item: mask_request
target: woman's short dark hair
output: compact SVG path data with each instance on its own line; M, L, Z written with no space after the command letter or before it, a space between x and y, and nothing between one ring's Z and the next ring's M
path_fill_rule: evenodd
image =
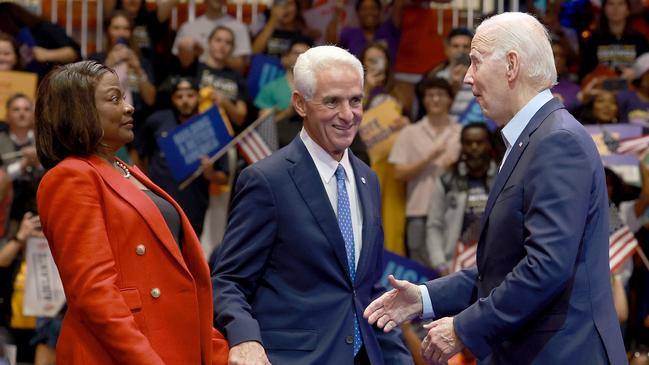
M427 90L434 89L434 88L441 89L447 92L448 95L451 100L454 98L455 94L453 89L449 82L446 79L434 76L428 77L421 82L418 86L418 97L422 100L425 95Z
M95 104L95 90L100 79L109 72L115 73L112 69L93 61L82 61L58 67L48 74L40 84L37 94L35 109L35 131L37 154L42 165L48 170L68 156L88 156L95 153L103 134Z

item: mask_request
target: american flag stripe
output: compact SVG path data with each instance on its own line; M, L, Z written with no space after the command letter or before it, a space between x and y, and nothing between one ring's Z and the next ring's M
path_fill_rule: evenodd
M266 157L270 156L273 153L267 145L255 130L252 130L238 142L238 146L242 152L243 156L250 165Z
M459 241L456 246L456 250L454 260L453 259L452 271L456 272L469 267L475 265L476 261L477 247L477 243L471 245L467 245Z
M624 154L624 153L637 152L635 153L641 152L649 147L649 135L645 135L643 136L637 137L620 141L619 145L616 152Z
M619 267L627 258L633 254L638 245L638 243L633 233L629 230L627 226L623 226L611 235L609 241L609 264L611 272L616 271Z

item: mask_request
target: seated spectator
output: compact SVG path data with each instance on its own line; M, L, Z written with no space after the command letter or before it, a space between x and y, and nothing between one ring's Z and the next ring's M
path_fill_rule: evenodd
M20 70L20 58L17 44L14 38L10 35L4 32L0 32L0 71Z
M141 55L139 47L135 46L133 36L133 23L129 15L125 11L117 10L110 15L105 23L105 52L95 53L89 56L89 60L93 60L102 63L116 71L125 94L126 101L134 106L135 110L133 117L135 124L135 133L139 135L142 125L150 113L155 103L156 91L154 84L154 71L149 61Z
M10 234L14 234L18 224L22 219L25 212L36 211L36 203L35 199L37 187L44 171L38 160L34 144L34 113L32 100L22 94L17 94L9 98L6 104L6 118L9 128L8 133L0 133L0 153L3 157L3 166L13 182L14 197L10 211Z
M273 151L287 144L295 137L301 128L301 123L290 131L286 130L279 131L280 127L288 126L287 119L297 116L291 102L292 91L294 87L293 80L293 68L298 56L310 48L313 44L308 38L298 39L293 40L288 50L283 53L281 58L281 62L286 72L282 77L270 82L263 87L257 95L254 101L254 105L259 109L259 118L266 116L275 110L274 120L262 123L258 128L258 132ZM282 143L280 143L280 133L282 136Z
M179 30L173 45L172 52L179 57L180 64L183 69L189 68L197 60L206 62L208 55L208 41L214 28L220 25L229 27L234 35L233 50L227 61L227 65L241 73L244 71L251 53L251 47L250 36L246 25L232 17L223 11L227 5L227 0L205 0L206 13L198 17L193 21L183 24Z
M253 53L265 53L271 55L275 55L279 57L287 53L294 42L303 40L305 37L311 39L317 38L313 31L308 28L302 16L299 2L295 0L276 0L270 10L270 16L263 28L255 38L252 47Z
M177 6L179 2L178 0L155 0L155 9L151 10L147 9L147 2L144 0L103 0L104 16L110 16L114 10L123 10L133 19L134 27L132 31L132 37L135 48L139 49L141 55L149 60L153 66L155 73L155 79L160 81L165 79L170 69L169 65L173 63L174 57L168 52L173 43L175 34L170 27L170 19L173 8Z
M622 78L630 80L633 76L632 66L635 59L642 54L649 51L649 42L640 34L634 31L630 26L629 18L630 10L630 0L603 0L599 26L585 42L582 52L580 75L582 79L594 70L599 65L615 72Z
M632 123L640 125L645 128L649 128L649 53L645 53L639 57L634 63L633 68L634 73L633 82L634 90L625 90L618 93L616 98L619 108L620 123Z
M454 269L452 264L460 244L463 250L471 246L476 245L479 239L481 221L491 187L498 170L498 166L493 158L492 135L484 123L474 123L466 125L462 130L461 137L461 153L459 161L445 174L436 179L427 219L426 243L433 268L443 275L466 268L476 259L466 261L468 265L464 267L463 263L457 261Z
M396 0L393 2L389 18L382 22L381 12L382 8L380 0L359 0L356 6L356 10L360 23L360 27L346 27L341 30L338 29L338 24L341 23L342 11L344 4L343 0L336 2L336 9L327 28L326 39L327 43L339 44L340 47L347 49L353 54L360 59L363 51L369 42L383 42L389 51L390 59L395 60L398 48L400 34L401 20L404 0Z
M1 2L0 7L0 30L12 36L17 40L21 54L24 58L25 69L43 76L56 65L72 62L80 58L80 47L73 39L66 34L63 28L31 13L26 9L12 2Z
M420 96L426 111L426 116L414 124L409 125L403 128L393 146L388 161L393 164L395 169L394 174L397 179L407 184L406 222L406 241L409 257L423 265L430 266L431 262L426 245L426 221L435 187L435 178L446 172L449 167L457 161L460 153L460 132L462 127L448 114L453 98L452 88L446 80L438 78L429 78L421 85Z
M232 55L234 44L234 34L232 30L225 26L219 25L213 29L208 38L207 56L204 62L199 62L197 69L197 77L201 91L202 96L205 94L210 103L218 106L223 109L230 120L236 126L243 126L247 113L247 92L246 83L242 76L236 70L232 69L227 66L227 59Z
M216 171L211 164L205 163L203 177L199 177L182 190L179 189L179 182L174 179L168 163L157 142L159 138L198 114L199 97L197 84L193 79L182 77L172 77L171 88L171 104L172 108L158 111L152 114L145 123L142 134L135 141L135 146L141 159L140 164L151 180L175 199L182 207L198 237L201 235L209 198L209 182L222 183L228 183L227 170L227 163L225 159L221 160Z
M613 92L606 90L600 90L589 99L581 108L578 120L583 124L587 125L590 124L604 124L617 123L618 110L618 106Z
M570 52L566 51L565 44L555 40L552 40L552 47L557 75L557 82L551 89L554 96L559 98L569 111L574 111L580 103L577 97L580 90L580 86L576 81L576 76L570 73L569 63L573 60L570 57Z

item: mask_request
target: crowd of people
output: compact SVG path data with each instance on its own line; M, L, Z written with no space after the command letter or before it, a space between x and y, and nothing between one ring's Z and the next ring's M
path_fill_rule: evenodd
M418 346L429 330L416 322L400 326L404 336L371 331L362 312L383 290L374 286L380 273L379 235L385 247L452 280L453 274L481 264L475 250L481 235L491 191L515 141L488 103L514 103L508 99L485 101L485 95L509 95L476 78L473 29L458 27L445 32L443 49L429 49L447 60L419 76L417 82L401 80L396 70L404 7L421 8L416 2L363 0L354 3L356 23L348 24L345 2L338 2L324 32L305 21L304 12L318 4L307 0L276 0L263 15L263 26L251 27L225 12L227 0L204 0L204 13L173 31L170 26L171 10L179 1L104 0L104 49L82 60L78 42L61 28L14 3L0 2L0 71L24 71L38 74L39 92L33 97L19 92L3 101L6 113L0 127L0 338L17 345L19 363L53 364L59 335L58 360L64 363L217 363L228 357L226 339L236 360L252 356L262 361L321 363L322 359L345 359L346 352L331 351L340 335L354 351L356 363L409 363L402 357L409 352L417 364L432 358ZM582 124L600 126L625 122L649 131L649 9L640 9L628 0L603 0L598 6L583 2L554 2L546 12L528 8L548 29L557 77L549 92ZM258 126L258 133L274 154L252 168L234 147L214 163L205 155L201 161L202 175L181 190L158 141L180 125L215 105L237 135L258 118L273 114L273 119ZM647 361L649 338L649 269L636 254L609 275L615 310L631 362ZM27 239L47 236L66 290L68 304L53 318L23 315ZM610 167L605 169L610 220L628 226L645 252L649 246L649 169L645 154L638 156L640 186L627 183ZM337 110L355 124L365 112L390 101L399 107L400 115L388 154L372 155L362 137L329 120L329 112ZM275 57L284 72L257 90L250 90L250 67L257 54ZM337 262L327 262L329 230L346 224L339 216L350 214L351 233L343 230ZM331 310L325 335L311 329L310 315ZM313 172L298 174L286 161L300 167L305 155L317 161ZM476 358L465 348L450 363L472 364ZM354 290L354 301L338 307L336 296ZM299 195L316 205L335 208L331 213L294 201ZM488 263L506 266L514 254L502 249L503 258ZM314 47L324 41L350 51L338 55L338 48ZM477 317L462 323L465 330L483 322ZM525 227L511 227L504 235L524 234ZM486 345L474 341L471 346L482 357ZM552 186L528 183L530 188L551 190ZM342 188L350 199L335 200ZM324 191L311 189L310 185L324 183ZM342 177L330 157L343 167ZM312 248L295 244L312 240ZM430 283L431 294L443 290ZM354 324L349 338L345 322ZM88 310L103 300L102 309ZM293 206L290 212L276 203ZM179 335L192 340L175 341Z

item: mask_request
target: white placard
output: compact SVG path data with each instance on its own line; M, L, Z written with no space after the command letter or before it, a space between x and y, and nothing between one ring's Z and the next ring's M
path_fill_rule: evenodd
M16 345L10 344L5 344L4 346L3 344L4 350L4 357L0 357L0 365L6 365L4 364L12 365L16 365L17 349Z
M47 240L43 238L32 237L28 239L26 247L27 271L25 286L23 309L23 315L47 317L55 317L65 303L65 295L59 274L48 246Z

